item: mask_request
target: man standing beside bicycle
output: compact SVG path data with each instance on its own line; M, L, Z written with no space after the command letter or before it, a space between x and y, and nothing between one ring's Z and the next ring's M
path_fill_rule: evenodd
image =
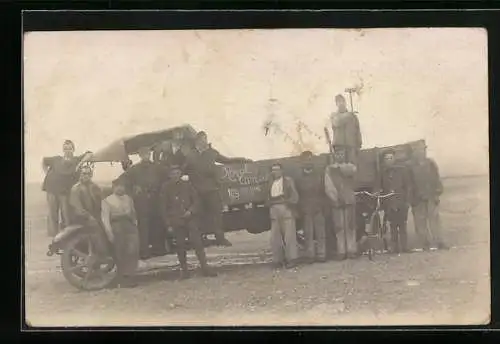
M396 164L394 149L388 149L382 152L383 167L382 169L380 190L383 195L393 193L394 195L384 200L383 207L386 215L386 219L390 225L391 236L392 242L390 246L390 251L394 253L408 252L407 241L407 223L409 207L410 183L407 167Z
M416 232L420 239L424 250L428 250L433 246L437 246L438 249L449 249L443 239L441 232L441 226L439 210L440 197L443 192L443 186L440 176L438 167L435 161L426 157L426 148L412 151L413 162L410 169L410 175L412 186L411 202Z

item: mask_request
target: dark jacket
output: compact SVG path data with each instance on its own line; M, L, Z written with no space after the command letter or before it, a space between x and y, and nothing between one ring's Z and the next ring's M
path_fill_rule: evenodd
M143 193L148 194L153 194L157 192L161 185L162 171L158 165L150 161L142 161L133 165L120 176L126 182L128 190L134 190L132 196L138 196Z
M422 163L415 162L411 165L410 170L411 192L411 204L415 205L422 201L437 199L443 192L443 185L441 181L438 167L435 161L427 157Z
M43 168L48 170L42 185L42 190L49 193L56 194L69 194L70 191L73 185L77 183L79 178L79 174L77 170L77 167L84 155L79 156L75 156L68 160L66 160L61 156L46 157L42 160Z
M163 220L166 225L175 227L183 224L186 219L184 216L187 211L192 212L190 218L198 212L200 204L199 203L199 198L195 190L189 181L180 180L179 182L171 181L167 182L162 185L159 204L160 206L160 212Z
M99 222L101 218L101 211L102 193L100 187L91 181L87 184L83 184L79 182L71 188L70 197L70 203L74 222L79 223L85 223L89 221L96 220Z
M325 193L332 203L334 207L341 207L347 205L353 205L356 203L354 185L354 176L356 172L356 166L350 163L327 166L325 170Z
M175 165L183 168L186 162L186 158L179 148L175 153L174 153L171 147L166 150L155 150L153 154L153 161L159 163L163 166L168 167Z
M296 180L296 185L299 198L298 207L302 214L316 214L324 209L326 194L325 196L324 179L323 174L321 174L314 171L309 174L304 174Z
M410 200L410 187L411 189L410 181L409 170L406 166L396 165L391 167L383 169L380 188L385 195L393 190L396 194L385 201L383 205L389 209L401 209L407 206Z
M218 190L220 185L219 180L219 172L216 163L224 164L242 162L246 160L242 158L229 158L222 155L215 149L210 146L205 151L200 152L194 148L186 158L186 164L184 165L194 188L200 193L210 192Z

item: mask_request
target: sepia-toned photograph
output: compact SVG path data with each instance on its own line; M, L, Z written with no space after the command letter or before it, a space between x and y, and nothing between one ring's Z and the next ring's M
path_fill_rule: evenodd
M24 308L26 325L40 327L117 326L268 326L479 325L491 322L488 85L487 31L481 28L383 28L377 29L275 29L110 31L25 31L23 41L24 165Z

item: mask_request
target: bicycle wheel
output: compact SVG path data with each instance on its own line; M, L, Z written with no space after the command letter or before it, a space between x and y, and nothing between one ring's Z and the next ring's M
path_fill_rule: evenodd
M370 260L373 260L373 258L375 254L375 249L377 245L380 241L381 225L381 223L379 215L376 211L371 217L369 225L370 226L369 231L370 229L369 236L369 242L368 255Z

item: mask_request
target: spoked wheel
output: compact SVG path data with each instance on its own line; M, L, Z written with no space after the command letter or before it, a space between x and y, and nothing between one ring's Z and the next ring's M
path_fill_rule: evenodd
M380 218L376 212L371 218L370 221L370 226L368 236L369 234L369 239L368 256L370 260L373 260L374 256L375 256L375 243L377 243L376 245L380 247L380 242L382 239L382 231Z
M76 288L83 290L97 290L105 288L113 282L116 276L116 267L113 258L109 256L105 257L99 257L96 253L95 245L90 239L89 233L79 233L69 240L65 245L61 259L62 272L67 281Z

